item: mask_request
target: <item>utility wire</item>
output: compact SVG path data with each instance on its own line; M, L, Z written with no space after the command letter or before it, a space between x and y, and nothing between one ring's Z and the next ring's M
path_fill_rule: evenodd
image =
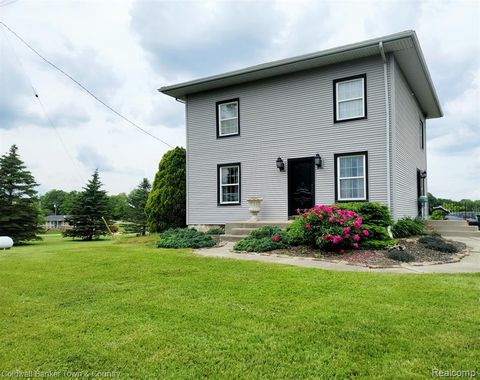
M97 101L128 123L134 127L138 130L155 139L172 148L173 146L161 139L147 131L134 122L129 119L125 116L106 103L98 97L83 85L69 74L52 62L43 56L14 31L9 27L1 20L0 23L5 28L26 46L45 62L57 70L72 81L83 90Z
M72 163L76 170L76 173L81 183L84 183L84 178L81 176L79 168L76 162L71 155L60 133L53 122L45 108L34 86L32 81L25 68L22 62L16 52L4 30L2 32L6 40L16 59L30 86L34 96L38 102L43 112L46 119L55 132L66 154Z

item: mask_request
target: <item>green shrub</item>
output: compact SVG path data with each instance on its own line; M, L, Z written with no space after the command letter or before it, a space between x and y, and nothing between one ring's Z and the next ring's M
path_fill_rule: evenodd
M305 234L305 218L296 218L287 228L287 241L289 245L296 246L307 244L307 240Z
M393 239L390 236L386 227L375 225L365 224L364 223L363 228L369 231L369 233L368 240L372 240L385 241Z
M415 257L411 254L405 251L392 251L387 254L387 257L393 260L403 262L411 262L415 260Z
M426 235L427 236L423 236L418 239L418 243L425 244L436 243L443 240L440 236Z
M206 234L211 235L221 235L225 234L225 232L223 228L210 228L206 233Z
M399 238L421 235L425 234L425 224L422 220L417 218L413 219L409 217L404 217L396 222L393 226L392 230L394 237Z
M237 242L234 246L234 250L238 251L255 252L265 252L274 250L287 248L286 244L282 242L276 242L271 239L273 238L264 237L266 238L254 239L248 239L246 238Z
M249 235L251 238L256 239L260 239L268 237L268 238L272 238L273 236L282 234L282 230L279 228L275 226L264 226L259 228L252 231Z
M335 206L339 207L339 208L351 210L359 214L362 218L365 224L387 227L393 224L393 222L390 211L387 206L382 205L376 202L349 202L347 203L340 203Z
M234 250L238 251L255 252L262 252L271 251L277 249L283 249L288 247L287 240L287 234L285 230L282 230L275 226L266 226L252 231L246 238L239 241L234 245Z
M186 223L186 149L177 147L165 153L160 162L145 208L145 213L147 217L149 231L154 232L161 232L170 228L185 227Z
M162 248L200 248L211 247L216 244L215 240L210 236L204 233L198 231L192 228L183 229L179 228L173 228L175 229L170 229L160 234L160 240L157 245L157 247Z
M386 240L367 240L363 243L362 244L362 248L368 249L379 250L383 250L388 248L397 244L397 240L393 239L390 239Z
M458 248L452 244L447 242L444 240L438 237L434 236L424 236L417 241L425 247L434 250L445 253L454 253L458 252Z
M437 209L436 211L435 209L429 217L430 220L443 220L444 218L447 214L446 212L440 209Z

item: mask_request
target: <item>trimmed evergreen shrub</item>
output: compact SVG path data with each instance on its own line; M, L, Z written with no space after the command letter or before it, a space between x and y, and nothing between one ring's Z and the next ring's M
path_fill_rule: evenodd
M425 223L421 219L415 218L415 219L408 217L404 217L396 222L392 227L392 230L394 237L399 238L422 235L425 233Z
M186 149L177 147L165 153L160 162L158 172L156 173L151 192L150 191L145 209L147 217L149 231L154 232L160 232L170 228L186 226Z
M160 234L160 239L156 246L159 248L202 248L211 247L216 244L215 240L210 236L202 232L200 232L192 228L173 228L175 229L170 229Z
M288 247L287 240L287 235L285 230L282 230L275 226L264 226L251 232L246 238L239 241L234 245L234 250L238 251L255 252L265 252L277 249L283 249Z
M458 252L458 248L454 245L445 241L445 240L435 236L426 236L419 238L418 242L422 244L424 247L441 252L446 253L454 253Z
M387 254L387 257L393 260L403 262L411 262L415 260L415 257L411 254L405 251L392 251Z
M425 244L436 243L443 240L440 236L426 235L427 236L423 236L418 239L418 243Z
M340 203L336 205L338 207L342 209L347 209L355 212L361 216L365 224L372 225L387 227L393 224L393 219L392 219L390 211L387 206L382 205L376 202L350 202L346 203Z

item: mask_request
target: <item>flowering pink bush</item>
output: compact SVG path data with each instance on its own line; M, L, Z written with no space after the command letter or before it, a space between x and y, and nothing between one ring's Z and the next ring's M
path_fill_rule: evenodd
M355 212L350 210L338 208L337 206L317 205L312 208L307 210L298 210L300 220L298 222L304 226L304 233L306 241L311 245L316 246L322 249L340 252L348 248L358 249L362 239L366 239L369 235L369 231L362 227L363 219Z

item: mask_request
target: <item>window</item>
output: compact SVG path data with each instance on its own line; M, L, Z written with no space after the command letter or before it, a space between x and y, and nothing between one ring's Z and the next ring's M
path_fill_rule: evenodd
M336 198L337 201L360 201L367 200L368 196L368 185L367 176L368 172L367 167L367 152L360 152L358 153L340 154L335 156Z
M357 76L336 80L334 82L334 122L362 119L362 118L366 118L366 75L361 75Z
M240 205L240 163L236 163L234 164L226 164L218 165L218 194L217 199L219 205Z
M239 124L239 99L234 99L215 103L217 108L217 137L223 137L230 136L239 135L240 131Z
M421 149L424 149L425 145L425 133L424 124L422 120L420 120L419 127L420 146Z

